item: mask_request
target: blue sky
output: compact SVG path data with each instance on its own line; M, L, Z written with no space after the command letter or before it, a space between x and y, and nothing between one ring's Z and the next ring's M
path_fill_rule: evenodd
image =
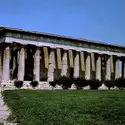
M113 44L125 45L125 0L1 0L0 3L0 25L2 26L6 26L25 29L28 30L32 30L57 34L68 36L76 38L83 38L93 40L100 41Z

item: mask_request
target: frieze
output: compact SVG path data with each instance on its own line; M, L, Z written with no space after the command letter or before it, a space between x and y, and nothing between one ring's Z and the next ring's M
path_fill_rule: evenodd
M114 52L125 53L125 49L124 48L109 46L111 45L107 46L100 43L100 44L86 42L78 40L77 41L73 40L70 41L70 40L58 38L58 36L56 39L56 37L40 35L38 34L39 35L35 34L36 35L32 34L24 33L12 32L8 32L4 35L7 37L17 38L19 39L28 40L42 42L49 43L53 43L63 45L68 45L78 47L87 48L91 49L100 50Z

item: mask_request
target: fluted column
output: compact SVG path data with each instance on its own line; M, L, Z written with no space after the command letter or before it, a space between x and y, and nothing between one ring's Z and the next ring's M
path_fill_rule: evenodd
M80 52L80 61L81 67L81 71L85 71L85 65L84 56L84 52Z
M48 48L47 47L43 47L44 54L44 58L45 68L48 69L48 68L49 60L48 62L49 58L48 53Z
M115 79L116 79L120 77L120 68L119 63L119 59L116 59L115 66Z
M113 60L113 56L111 54L110 59L111 71L111 73L114 73L114 65Z
M57 54L57 68L59 69L63 68L62 67L61 54L61 49L58 49L56 50Z
M54 49L51 49L49 56L49 61L48 74L48 81L54 81Z
M99 54L96 61L96 79L101 81L101 56Z
M9 74L10 62L10 47L8 46L4 49L3 62L3 73L2 78L4 82L8 82L9 80L9 76L10 72Z
M125 78L125 60L122 60L122 77Z
M73 63L73 51L72 50L68 50L69 56L69 64L70 68L73 68L74 64Z
M111 80L111 69L110 62L110 58L109 56L106 62L106 80Z
M24 50L25 52L24 47L21 47L20 51L19 52L19 57L18 62L19 60L18 65L18 80L20 81L24 81L25 65L25 56L24 52L25 54ZM30 62L29 61L29 63L30 63Z
M74 78L80 77L79 76L79 52L76 52L76 54L74 60Z
M95 72L95 58L94 53L91 53L91 61L92 67L92 71Z
M62 59L62 65L61 76L67 76L68 63L67 60L68 62L67 57L67 51L64 51Z
M34 79L35 81L39 81L40 79L40 52L39 48L37 48L35 53L34 56Z
M90 66L90 53L87 53L86 62L86 66L85 70L86 68L85 73L85 77L86 79L90 79L90 75L91 71Z

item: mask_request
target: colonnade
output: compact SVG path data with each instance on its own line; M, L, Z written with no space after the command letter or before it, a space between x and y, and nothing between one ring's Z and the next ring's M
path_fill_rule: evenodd
M60 48L42 47L34 47L36 48L34 54L32 55L34 60L28 63L34 63L33 66L33 79L36 81L40 81L40 74L41 70L40 67L41 63L44 63L44 68L47 69L47 81L53 81L54 79L54 74L56 69L60 70L60 74L56 74L62 76L66 76L68 75L68 71L70 72L70 69L72 68L74 78L81 77L88 79L92 79L92 74L94 79L102 80L102 73L106 74L105 75L105 79L110 80L112 79L112 75L110 74L114 74L115 79L120 77L120 73L125 79L125 63L123 58L112 55L108 55L90 52L81 51L75 50L77 51L71 50L65 50L65 48ZM11 45L6 45L3 50L0 51L0 77L3 82L8 82L10 79L10 59L13 58L13 62L15 63L14 60L17 60L12 57L11 58ZM26 50L26 46L21 45L19 50L17 52L18 69L17 76L17 80L24 81L26 80L24 78L25 74L25 68L27 68L25 65L25 61L26 53L25 48ZM122 63L122 71L120 71L120 60ZM40 62L41 58L45 61L44 62ZM106 61L103 63L106 65L102 65L102 61ZM14 63L12 67L15 67ZM104 60L101 59L104 58ZM70 76L70 74L69 72L69 76Z

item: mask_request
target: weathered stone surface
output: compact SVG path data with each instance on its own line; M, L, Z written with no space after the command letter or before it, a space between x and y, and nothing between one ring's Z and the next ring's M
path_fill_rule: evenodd
M110 57L108 57L106 63L106 80L111 80L111 70L110 61Z
M76 54L74 60L74 78L80 77L79 76L79 71L80 73L79 68L79 52L76 52Z
M120 63L118 58L115 63L115 79L119 78L120 76Z
M68 61L67 58L67 51L64 51L62 59L62 65L61 76L67 76L68 63L67 65L68 62L66 61Z
M49 59L48 52L48 48L47 47L43 47L44 55L45 67L46 68L48 69Z
M3 75L2 76L3 82L7 83L9 80L9 73L10 59L10 47L8 46L4 49L3 62Z
M86 65L85 76L86 79L90 79L91 70L90 65L90 53L87 53L86 61Z
M85 71L85 61L84 56L84 52L80 52L80 61L81 67L81 71Z
M96 61L96 79L100 80L101 82L101 58L99 54Z
M61 49L57 49L57 65L58 69L61 69L62 67L61 54Z
M35 81L39 81L40 79L40 51L41 50L37 49L34 56L34 79Z
M72 69L73 67L73 51L71 50L68 51L69 55L69 65Z
M25 65L25 61L24 48L22 47L19 53L19 57L18 68L18 80L23 81L24 79Z
M92 71L95 71L95 57L94 53L89 54L91 55L91 61Z
M111 73L114 73L114 67L113 56L111 54L110 59L111 65L110 63L111 67Z
M48 75L48 81L54 81L54 50L52 49L49 55L49 62Z

